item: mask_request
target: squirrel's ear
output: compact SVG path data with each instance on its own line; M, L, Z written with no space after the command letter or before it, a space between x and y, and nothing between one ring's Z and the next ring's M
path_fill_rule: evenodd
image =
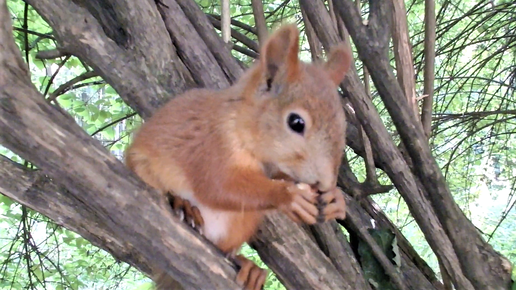
M324 67L330 78L335 84L337 86L343 81L351 65L352 57L351 53L347 47L343 44L342 44L335 47L331 48L326 62Z
M288 24L282 26L271 35L264 44L261 51L260 61L265 73L265 77L269 83L278 77L278 72L285 73L286 80L289 81L295 79L299 72L299 63L300 61L298 57L299 45L299 31L294 24Z

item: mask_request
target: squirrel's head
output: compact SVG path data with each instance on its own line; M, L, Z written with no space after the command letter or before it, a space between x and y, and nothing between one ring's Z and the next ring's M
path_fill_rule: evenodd
M255 137L253 150L257 157L261 159L272 175L278 172L284 173L296 181L311 184L323 192L332 189L336 184L337 175L345 145L345 136L346 124L344 111L337 89L349 69L352 59L349 50L343 45L332 48L325 63L311 64L302 62L298 57L299 45L299 32L295 25L283 25L271 35L262 47L259 62L246 78L244 92L245 99L257 110L248 115L247 121L253 123L252 130Z

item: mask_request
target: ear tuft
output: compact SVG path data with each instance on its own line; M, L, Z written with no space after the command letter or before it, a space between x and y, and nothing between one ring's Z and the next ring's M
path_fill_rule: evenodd
M295 24L286 24L277 29L267 40L264 44L261 51L261 62L265 72L265 76L268 82L271 83L276 79L280 70L284 71L286 74L287 80L292 80L299 73L299 60L298 56L299 48L299 31Z
M328 58L324 66L325 69L330 78L334 83L337 86L343 81L351 65L352 59L351 51L343 44L338 45L338 46L331 48L329 53Z

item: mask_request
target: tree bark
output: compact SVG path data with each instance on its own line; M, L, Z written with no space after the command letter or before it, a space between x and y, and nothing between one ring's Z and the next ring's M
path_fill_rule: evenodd
M368 68L374 83L399 133L405 147L416 166L414 172L425 190L435 212L447 236L460 263L461 268L467 280L457 276L452 278L457 288L470 290L473 286L477 289L508 289L510 285L510 274L503 266L505 259L484 241L474 226L463 213L455 202L444 178L430 151L426 137L421 126L417 126L418 122L406 100L403 96L403 92L397 83L389 64L387 54L388 35L384 20L389 18L389 6L388 2L374 0L370 1L370 11L368 25L363 25L359 12L351 1L335 1L335 5L346 25L356 45L360 58ZM445 266L448 272L453 276L460 272L449 267L445 262ZM400 190L410 207L415 204L407 198L413 194L406 195ZM416 209L411 211L420 225L424 222L416 217ZM429 235L426 227L422 228L428 240ZM434 243L433 251L439 251ZM437 254L442 259L446 258L441 254Z
M392 22L391 27L393 43L393 49L395 58L396 68L398 82L403 92L412 111L416 117L419 117L419 109L416 98L415 85L415 77L414 66L412 56L412 46L409 37L406 10L404 0L394 0L392 3ZM414 125L419 125L419 122Z
M434 82L435 78L434 74L435 58L435 39L436 35L435 2L434 0L425 0L425 34L424 55L425 53L424 62L424 77L423 102L421 116L422 123L425 134L429 138L431 134L432 110L433 102Z
M91 66L117 91L127 104L137 111L141 111L141 116L145 118L150 116L152 112L147 109L161 105L171 94L175 95L184 92L186 88L195 85L192 75L180 60L166 30L165 25L155 5L150 1L127 2L123 1L105 1L110 7L104 14L100 15L103 10L99 6L100 0L93 1L77 0L35 1L26 1L48 22L53 29L60 48L73 54ZM103 19L114 19L119 32L126 37L115 37L104 32L111 29ZM118 41L113 41L113 37L123 39ZM88 7L95 12L90 14ZM130 81L135 79L140 80L136 82ZM125 23L123 27L118 23Z
M265 222L260 228L251 245L257 249L263 261L277 274L280 281L289 289L308 289L321 290L326 289L330 290L335 289L368 289L356 287L356 278L352 279L344 279L331 262L303 230L300 226L290 222L287 217L279 214L272 214L267 217ZM348 268L351 272L352 266L348 260L346 264L341 266ZM362 276L362 280L358 280L361 286L365 283Z
M260 48L267 38L268 34L268 31L265 17L263 8L263 4L262 0L251 0L252 8L255 21L255 26L256 26L259 43Z
M58 180L68 190L56 193L55 186L49 188L55 199L49 200L52 196L31 196L39 190L25 192L27 201L35 210L46 211L54 217L57 222L90 236L94 242L102 241L104 247L111 251L117 248L117 256L134 263L143 260L141 270L162 269L189 287L214 287L218 289L240 289L234 281L235 269L223 259L214 247L206 243L201 243L195 232L172 216L168 205L155 191L150 189L101 145L89 136L74 122L46 102L30 82L27 69L14 42L9 14L5 1L0 1L0 52L0 137L0 143L24 158L31 161L54 180ZM12 193L11 189L24 189L28 184L26 180L25 184L2 184L3 193ZM13 198L23 201L23 192L13 193ZM52 213L49 209L60 210ZM198 256L203 255L202 262Z

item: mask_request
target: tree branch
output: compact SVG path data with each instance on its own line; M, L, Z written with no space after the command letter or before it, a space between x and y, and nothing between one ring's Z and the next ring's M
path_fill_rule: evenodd
M251 0L252 8L256 26L258 34L259 45L261 46L265 41L268 35L268 31L263 8L263 4L262 0Z
M97 76L96 72L92 71L90 71L82 74L68 81L60 86L50 94L46 101L49 102L49 103L53 101L60 95L71 89L73 85L84 80Z
M365 26L354 21L355 14L351 12L354 6L350 0L335 1L335 5L345 23L356 46L361 59L368 68L374 83L399 133L405 147L415 165L414 173L421 182L436 214L447 236L446 240L450 241L457 258L460 262L460 269L442 261L454 281L455 286L462 289L473 289L473 285L479 289L497 289L497 287L509 287L510 279L510 273L506 273L501 266L502 258L489 244L484 241L474 226L467 218L455 202L444 178L435 160L432 155L425 135L417 119L412 112L406 98L400 97L404 95L394 76L387 57L387 50L381 39L385 26L380 19L380 15L388 10L386 1L374 0L370 1L371 12L369 25ZM410 207L414 206L416 200L408 202L413 194L409 192L404 193L400 190ZM426 222L416 217L416 213L421 213L421 209L411 210L420 225ZM479 272L487 273L482 277L492 277L486 280L480 279ZM428 240L430 236L426 229L422 227ZM441 259L450 259L445 255L439 253ZM433 250L438 250L434 243ZM379 21L374 22L372 16ZM462 270L465 277L462 277Z
M157 9L153 2L143 1L130 2L124 1L110 1L111 9L117 12L118 22L115 26L120 26L120 31L131 31L130 37L118 37L104 31L111 31L101 22L97 19L112 18L112 15L100 15L104 12L100 7L93 9L98 5L96 1L40 0L26 0L53 28L55 36L59 43L59 49L64 51L71 52L89 65L118 92L125 102L144 117L150 116L152 112L148 110L156 104L160 104L172 95L178 94L194 84L192 77L177 55ZM90 12L87 7L95 11ZM113 38L119 39L114 42Z
M337 289L357 289L351 280L356 280L352 276L343 278L328 258L321 251L304 230L298 225L294 223L285 216L279 213L275 213L267 216L265 221L259 229L258 233L250 244L257 249L260 256L265 263L275 272L282 283L289 289L306 289L321 290L326 289L330 290ZM342 266L349 269L348 271L352 272L353 266L348 262ZM298 257L305 257L301 259Z
M238 30L231 29L231 34L233 38L234 38L251 49L256 52L259 52L259 44L249 38L245 35L237 31ZM220 30L221 28L221 21L213 17L209 16L209 18L212 23L214 27Z
M49 50L45 50L39 51L37 52L35 57L38 59L42 60L45 59L54 59L65 56L69 55L69 53L63 50L55 49L51 49Z
M431 247L437 255L446 259L446 267L456 275L455 281L460 281L461 289L472 289L471 284L463 277L461 268L453 248L430 204L426 199L422 191L411 174L407 174L410 170L383 124L379 115L369 97L364 94L363 87L353 67L348 73L342 85L344 92L349 97L357 116L369 138L382 166L406 201L412 214L418 223ZM337 42L338 38L324 6L317 1L301 0L300 4L305 7L308 16L323 44L327 49ZM373 43L380 51L384 46L375 38L370 39L367 35L366 26L362 25L358 11L354 3L347 1L334 1L336 10L345 22L347 30L352 34L362 32L361 37L367 42ZM382 52L369 56L377 62L385 61L386 54ZM378 31L374 31L373 36ZM346 11L345 15L342 11Z
M419 117L419 109L416 98L415 85L415 78L414 65L412 57L412 47L409 39L409 35L405 5L404 0L394 0L392 6L392 22L391 27L393 43L393 47L397 73L396 76L399 84L402 89L411 109L416 117ZM419 123L414 124L419 126Z
M231 83L235 82L243 72L243 68L233 56L232 57L231 51L217 34L208 16L200 9L198 4L194 1L188 0L177 0L177 2L181 7L183 11L202 38L212 53Z
M210 50L200 36L179 5L175 0L161 0L168 8L159 7L159 10L165 23L165 25L177 49L178 54L187 67L198 84L202 87L207 87L221 89L229 86L229 82Z
M425 0L425 33L424 54L425 52L424 61L424 84L423 95L427 96L423 101L421 116L421 120L425 134L429 138L431 134L432 111L433 101L434 83L435 77L434 73L435 69L435 44L436 30L435 7L435 0Z
M149 269L164 269L170 275L182 281L185 286L198 288L239 289L234 281L235 270L229 263L225 262L219 252L212 246L200 240L195 232L172 216L164 199L155 191L150 189L96 141L90 137L77 125L46 103L31 83L26 67L21 58L12 36L11 22L5 1L0 0L0 52L0 135L0 143L24 158L32 161L53 179L61 181L68 190L66 196L56 192L53 200L45 200L45 196L33 195L39 191L23 191L15 193L5 189L5 179L2 179L2 191L11 192L14 198L26 192L33 202L38 201L44 207L35 209L43 212L50 204L46 201L53 201L55 209L59 208L63 210L54 212L57 221L62 224L75 225L79 228L89 228L88 232L97 234L97 241L103 240L114 249L123 247L131 251L119 252L118 256L124 256L124 260L130 260L134 257L145 261ZM7 187L22 190L32 183L26 179L19 179L25 182L23 187L19 184Z

